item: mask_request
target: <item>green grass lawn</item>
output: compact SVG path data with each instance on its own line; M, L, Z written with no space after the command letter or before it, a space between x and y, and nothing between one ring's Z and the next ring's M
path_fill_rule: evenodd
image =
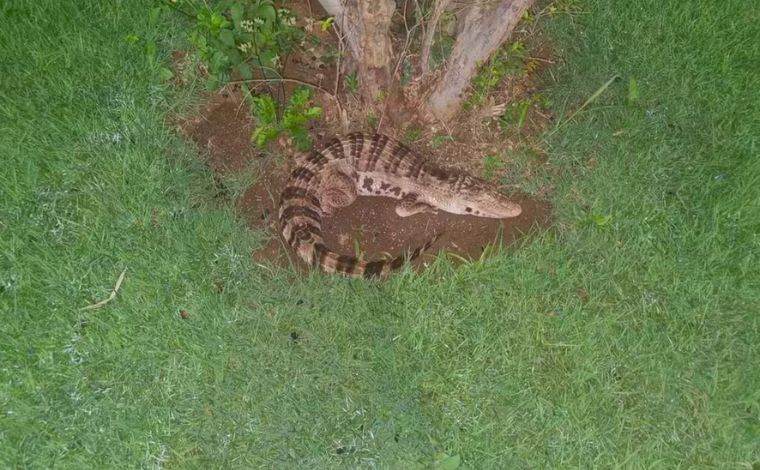
M760 256L760 8L752 2L577 1L583 13L547 21L560 61L544 84L556 116L569 116L613 75L621 76L596 101L544 136L552 171L545 178L555 187L556 226L513 251L455 269L443 258L421 276L407 270L386 282L370 283L254 265L249 254L263 241L214 198L213 182L194 149L166 125L165 116L186 108L195 93L180 96L161 80L160 69L185 32L172 18L149 19L150 2L62 2L43 0L0 5L0 364L0 468L456 468L592 468L760 468ZM123 269L128 271L115 301L94 312L79 308L107 297Z

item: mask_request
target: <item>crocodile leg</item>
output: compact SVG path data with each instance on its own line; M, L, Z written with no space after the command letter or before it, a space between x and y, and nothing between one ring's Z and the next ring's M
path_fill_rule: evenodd
M353 203L357 197L357 193L354 180L340 169L336 167L328 166L323 171L319 194L320 204L324 213L330 215L337 209L347 206Z
M437 213L436 208L425 202L419 200L419 195L414 193L410 193L400 200L395 209L396 213L401 217L407 217L415 214L427 212L430 213Z

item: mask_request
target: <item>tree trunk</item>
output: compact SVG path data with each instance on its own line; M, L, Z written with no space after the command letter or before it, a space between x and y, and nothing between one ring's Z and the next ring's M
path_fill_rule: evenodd
M439 119L446 121L452 118L461 107L467 87L477 72L478 66L509 38L514 28L533 0L501 0L493 4L478 2L467 8L460 19L462 27L457 36L456 43L448 60L444 74L437 83L427 103L428 110Z
M421 104L416 102L407 106L425 120L433 116L443 121L449 121L462 106L467 88L483 62L510 37L514 28L525 12L535 0L476 0L470 2L459 15L456 42L443 74L435 84L427 100ZM335 24L357 65L360 91L367 104L375 102L380 93L395 85L399 96L403 96L400 85L393 83L392 68L393 57L390 33L390 24L396 5L394 0L319 0L327 12L335 17ZM452 0L439 0L433 4L433 12L427 35L423 40L421 63L423 74L428 71L430 48L438 21ZM393 107L404 108L402 104Z
M327 12L335 17L335 22L341 35L357 64L360 89L362 96L370 102L376 100L381 93L392 85L392 75L391 64L393 56L391 38L389 32L392 16L396 6L395 0L319 0Z

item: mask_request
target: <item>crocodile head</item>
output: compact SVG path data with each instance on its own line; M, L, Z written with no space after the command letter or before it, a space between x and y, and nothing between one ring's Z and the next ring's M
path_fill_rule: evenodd
M497 218L510 218L519 216L523 210L520 205L511 201L504 195L498 191L491 185L486 182L476 178L468 177L461 182L461 186L454 197L446 204L449 212L460 214L472 215L480 217Z

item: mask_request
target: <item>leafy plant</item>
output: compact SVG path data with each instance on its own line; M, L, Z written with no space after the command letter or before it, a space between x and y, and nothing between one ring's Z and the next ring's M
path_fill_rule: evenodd
M431 141L431 145L435 148L440 146L447 142L454 142L454 138L448 134L436 134L432 137Z
M408 127L403 133L401 137L401 141L407 145L411 145L418 141L421 137L422 133L421 129L414 127Z
M514 125L518 131L521 130L525 123L532 101L528 99L511 103L504 113L499 117L499 125L501 129L506 129L512 125Z
M377 116L371 111L369 111L366 116L366 120L367 126L374 129L377 128L379 120Z
M331 16L320 22L321 30L324 32L328 31L333 24L334 22L334 18L335 17Z
M264 78L273 75L278 75L282 67L282 59L301 38L304 32L295 27L295 17L290 10L283 8L276 8L272 0L221 0L210 4L203 0L167 0L167 4L195 19L195 28L190 35L190 41L197 49L200 57L208 69L210 87L215 88L227 81L233 73L237 73L244 79L252 78L254 69L259 69Z
M530 96L510 104L499 118L499 126L503 131L513 126L518 131L522 130L525 124L529 112L531 108L536 109L546 109L551 107L551 102L543 95L539 93L535 93Z
M482 162L483 166L482 173L484 178L488 179L492 179L499 171L503 169L505 165L503 161L500 156L496 155L490 155L483 157Z
M431 47L430 64L431 70L437 70L444 66L445 62L450 56L455 43L454 31L457 18L452 12L446 12L441 16L435 40ZM425 16L431 14L430 10L426 13L418 8L417 15L417 21L423 23L426 21Z
M435 42L431 49L430 64L432 70L436 70L442 67L445 62L451 54L455 41L454 37L442 34Z
M358 78L356 72L349 74L345 75L344 82L345 80L345 87L346 91L350 94L356 94L358 89Z
M306 151L310 149L312 144L306 125L308 121L321 115L321 108L316 106L308 106L312 97L311 90L303 87L296 90L283 110L282 118L278 120L276 103L270 95L264 95L252 97L252 112L258 123L252 133L251 139L257 146L262 147L274 140L284 133L289 135L299 150Z
M612 220L612 216L608 214L603 213L596 209L589 213L583 221L583 225L591 227L596 230L600 232L605 232L610 229Z
M634 77L629 78L628 91L628 101L631 105L637 103L640 95L639 90L638 83Z
M158 53L158 49L155 41L149 38L142 38L138 35L134 34L128 34L125 38L126 42L131 45L138 45L143 47L146 58L151 65L158 65L158 72L159 78L163 81L167 81L174 77L173 72L168 68L160 64L160 62L157 57ZM163 9L160 5L151 9L148 16L148 24L153 27L158 24Z
M472 82L474 91L465 103L465 107L471 109L478 105L506 78L511 75L522 73L525 67L523 62L527 55L526 46L524 42L518 40L511 43L509 47L504 47L497 52L479 72Z

